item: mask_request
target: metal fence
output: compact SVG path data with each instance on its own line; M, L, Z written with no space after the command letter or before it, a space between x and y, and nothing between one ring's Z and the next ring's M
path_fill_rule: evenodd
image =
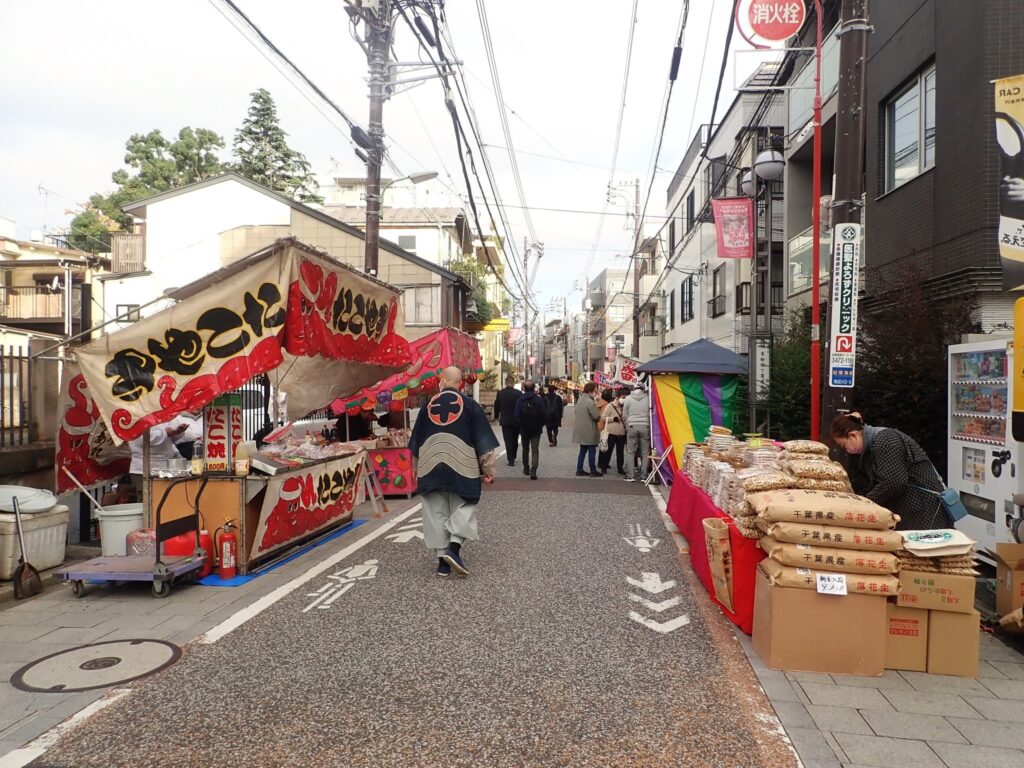
M23 445L30 442L29 431L31 420L31 363L28 353L20 348L10 346L5 349L0 345L0 447Z

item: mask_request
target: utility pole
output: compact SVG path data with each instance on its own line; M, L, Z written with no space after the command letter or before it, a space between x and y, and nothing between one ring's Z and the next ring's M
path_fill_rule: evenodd
M868 34L872 29L868 21L868 0L842 0L840 29L838 33L840 41L839 78L837 101L835 157L835 184L832 207L833 249L836 245L836 231L841 224L861 224L861 201L864 190L863 168L864 164L866 81L866 67ZM840 410L850 410L853 392L852 387L833 387L830 378L826 376L820 438L828 441L831 421ZM836 308L835 282L835 265L829 283L828 328ZM826 360L830 354L829 343L826 347ZM857 299L855 291L852 299L855 303Z
M633 295L633 324L631 354L634 359L640 359L640 268L642 261L640 253L644 249L641 241L640 180L636 178L635 182L634 225L635 232L634 237L635 247L633 257L634 286Z
M380 183L380 177L384 151L383 106L387 81L387 66L392 26L390 0L380 0L376 11L365 9L364 18L367 29L367 53L369 65L370 107L368 131L372 144L367 153L365 252L364 267L366 274L376 276L378 272L379 244L379 229L382 205Z
M530 321L529 304L529 286L527 282L526 290L524 292L524 343L523 370L524 376L527 376L529 361ZM528 240L524 234L523 259L523 270L524 280L528 280L529 271L528 267L529 253Z

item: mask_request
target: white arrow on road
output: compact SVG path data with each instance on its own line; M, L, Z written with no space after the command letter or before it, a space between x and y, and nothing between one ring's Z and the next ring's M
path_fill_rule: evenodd
M690 619L685 614L666 622L660 622L645 617L634 611L630 611L629 618L657 632L664 634L672 631L688 624Z
M627 582L652 594L659 594L675 586L676 582L673 580L662 582L659 573L642 572L642 579L638 581L630 577L626 577Z
M656 603L645 599L635 594L629 594L629 599L642 604L646 608L657 613L660 613L676 605L681 602L681 597L677 596Z
M394 534L387 535L385 538L393 541L397 543L406 543L417 538L422 540L424 537L422 531L413 529L414 530L407 530Z

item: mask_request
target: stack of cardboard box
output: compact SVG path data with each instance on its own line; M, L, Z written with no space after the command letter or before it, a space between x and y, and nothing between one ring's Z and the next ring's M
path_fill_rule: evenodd
M758 511L757 525L764 534L759 544L769 557L760 564L756 585L752 643L767 666L777 669L878 676L884 671L886 598L897 593L899 563L893 551L903 546L901 536L891 530L896 521L890 512L854 494L808 490L787 490L748 495L750 506Z
M968 573L943 573L937 568L928 571L912 570L918 566L904 562L900 574L900 593L887 604L886 668L975 678L978 672L980 633L980 614L975 609L975 576Z

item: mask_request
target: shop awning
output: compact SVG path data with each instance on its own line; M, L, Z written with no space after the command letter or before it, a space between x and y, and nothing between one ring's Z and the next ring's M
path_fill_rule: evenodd
M675 349L664 355L646 363L636 369L640 373L697 373L720 374L744 374L747 370L747 363L743 357L706 339L699 339L691 344Z
M462 369L465 381L473 381L483 373L478 343L474 337L454 329L445 328L410 343L413 362L407 369L373 385L362 389L333 403L332 407L336 415L349 410L388 401L405 399L411 390L436 388L441 371L448 366L456 366Z
M336 261L324 253L289 237L171 293L177 304L75 350L77 365L67 366L62 387L61 421L58 431L58 489L62 483L61 460L76 461L83 455L95 460L104 447L140 437L149 427L166 422L182 411L200 408L258 375L271 372L276 387L287 395L290 412L304 413L327 406L343 393L355 391L409 366L412 357L405 333L399 290Z

